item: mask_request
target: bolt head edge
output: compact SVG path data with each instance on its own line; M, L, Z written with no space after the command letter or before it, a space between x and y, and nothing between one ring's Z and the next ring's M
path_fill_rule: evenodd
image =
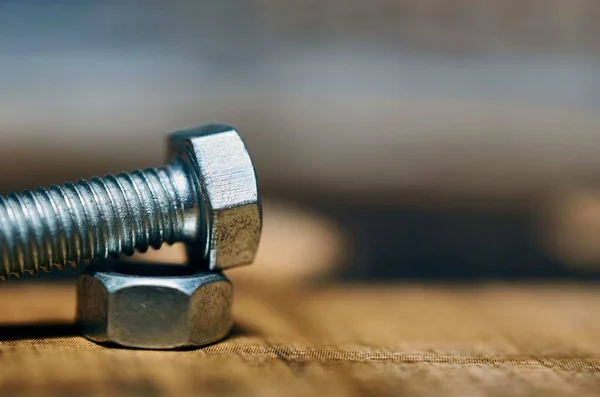
M256 170L246 146L238 131L232 126L221 124L212 124L174 131L169 137L169 154L171 158L176 156L189 166L195 184L200 205L200 229L194 242L188 245L188 253L191 263L212 271L223 270L253 262L258 248L262 229L262 207Z

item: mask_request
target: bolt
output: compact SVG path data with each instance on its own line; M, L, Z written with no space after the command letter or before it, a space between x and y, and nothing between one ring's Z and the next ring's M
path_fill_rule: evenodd
M41 269L49 272L53 266L63 269L66 264L75 265L79 263L120 254L132 255L135 251L144 252L150 247L157 249L164 243L184 242L194 262L207 270L220 270L252 262L258 246L262 224L262 213L255 170L248 152L237 131L227 125L208 125L174 132L169 137L170 163L163 167L131 172L56 186L0 196L0 278L5 279L11 275L22 276L26 271L34 275Z

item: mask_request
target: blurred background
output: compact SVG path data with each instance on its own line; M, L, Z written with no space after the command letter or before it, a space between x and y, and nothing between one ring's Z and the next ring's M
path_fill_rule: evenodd
M144 1L0 1L0 193L124 170L161 165L165 160L165 134L188 125L222 121L233 124L242 132L257 164L265 206L265 231L257 266L239 273L258 277L333 278L349 280L379 280L402 279L475 281L483 279L597 279L600 274L600 26L600 3L595 0L456 0L290 1L256 0L248 1ZM152 254L166 260L182 257L180 247ZM72 277L80 268L41 277Z

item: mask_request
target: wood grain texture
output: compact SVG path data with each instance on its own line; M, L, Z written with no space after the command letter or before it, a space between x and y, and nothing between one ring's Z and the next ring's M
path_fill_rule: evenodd
M500 395L594 395L600 386L600 292L593 286L565 285L491 285L472 287L423 286L402 284L363 286L356 285L306 286L290 284L284 286L238 282L235 309L236 329L227 340L201 349L167 352L106 348L77 336L73 321L75 295L73 285L4 284L0 290L0 299L9 303L0 314L0 389L3 395L143 395L156 396L187 395L286 395L291 396L314 395Z

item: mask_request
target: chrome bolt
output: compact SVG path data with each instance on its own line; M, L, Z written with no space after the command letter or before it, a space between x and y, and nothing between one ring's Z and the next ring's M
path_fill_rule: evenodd
M252 262L258 246L262 224L262 212L255 170L244 143L235 129L225 125L209 125L175 132L169 136L170 163L164 167L126 173L56 186L0 196L0 278L5 279L12 274L21 277L26 271L34 275L41 269L49 272L52 266L63 268L67 263L75 265L81 262L122 253L131 256L135 251L144 252L150 247L158 248L164 243L185 242L195 263L201 263L206 270L220 270Z

